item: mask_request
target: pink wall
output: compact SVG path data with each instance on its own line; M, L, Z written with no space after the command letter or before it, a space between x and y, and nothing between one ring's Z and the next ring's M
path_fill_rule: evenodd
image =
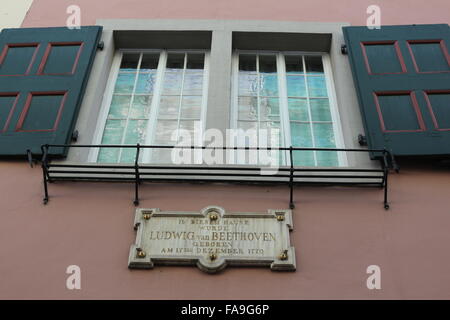
M208 275L193 267L157 267L152 270L127 270L129 247L135 241L133 196L133 184L54 183L49 185L51 198L47 207L42 204L42 178L40 168L31 169L24 163L0 162L0 276L0 299L25 298L210 299L224 299L379 298L387 299L396 298L450 298L450 249L450 213L449 208L450 180L448 171L422 168L403 167L401 173L391 175L391 210L385 211L382 207L382 189L344 188L297 188L295 194L297 206L293 214L294 226L290 239L296 250L298 271L291 273L273 272L265 268L229 268L216 275ZM269 208L286 208L288 201L288 187L203 186L184 184L142 185L140 207L158 207L164 210L198 210L213 203L228 210L259 211L264 212ZM67 265L80 265L82 273L82 290L67 290L65 286ZM366 267L372 264L378 264L382 270L382 290L367 290L365 283L367 278Z
M393 174L390 181L391 210L385 211L382 205L382 189L298 188L295 193L294 228L290 239L296 250L298 270L294 273L276 273L266 269L229 268L219 275L206 275L194 267L157 267L153 270L127 270L129 248L136 238L133 228L133 185L124 184L55 183L49 185L51 198L47 207L42 204L42 174L39 167L32 169L24 162L0 161L0 299L23 298L63 298L212 299L385 298L450 298L450 211L449 207L450 171L429 166L402 166L401 174ZM97 18L190 18L213 19L257 19L311 21L342 21L360 25L365 23L365 9L373 0L312 0L308 1L290 0L224 0L166 1L144 0L35 0L23 27L65 25L67 5L81 5L83 24L94 24ZM286 208L288 203L288 187L170 185L142 185L140 207L158 207L164 210L196 210L215 204L230 210L265 212L269 208ZM450 4L447 0L377 1L383 8L383 24L433 23L449 22ZM365 286L367 265L376 264L382 268L382 290L368 290ZM82 289L70 291L65 288L67 265L80 265L82 273Z
M355 25L365 25L367 17L366 8L370 5L376 4L382 8L382 24L446 23L450 21L450 2L446 0L377 0L276 0L169 0L56 0L35 0L24 22L22 27L53 26L65 25L67 17L66 8L70 5L76 4L80 6L82 11L82 25L89 25L95 24L96 19L134 19L230 19L304 21L339 22L349 22Z

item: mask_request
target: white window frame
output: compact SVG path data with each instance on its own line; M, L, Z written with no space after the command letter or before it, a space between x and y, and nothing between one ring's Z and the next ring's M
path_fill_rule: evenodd
M239 54L259 54L264 55L271 54L276 55L277 70L279 91L280 121L281 134L283 135L281 140L283 144L279 147L291 147L290 127L287 102L287 91L285 61L285 56L290 55L315 56L321 56L322 59L327 89L334 134L337 149L345 147L344 139L342 130L333 77L330 57L328 53L320 52L286 51L254 50L234 50L232 58L232 82L231 103L230 128L238 129L238 107L239 63ZM345 152L337 152L338 158L338 167L344 167L348 166L348 160ZM289 160L289 151L282 153L283 164L290 165ZM307 89L308 112L310 118L309 93ZM303 64L304 73L306 78L306 68ZM314 142L314 136L312 135L313 144Z
M114 92L115 85L119 74L120 66L122 59L124 53L159 53L159 57L156 80L150 110L144 144L149 145L153 143L156 130L157 118L161 101L162 89L166 67L167 57L169 53L205 53L203 75L202 100L200 120L202 132L199 136L201 137L206 127L206 118L208 94L209 70L210 50L174 50L170 49L166 50L160 49L120 49L115 52L109 76L103 97L99 115L97 121L95 132L93 137L92 144L97 145L101 145L102 139ZM152 160L152 150L146 147L141 154L139 162L148 163ZM91 148L88 158L88 162L93 163L97 163L99 148ZM142 54L139 59L138 66L140 66ZM177 120L180 121L180 116Z

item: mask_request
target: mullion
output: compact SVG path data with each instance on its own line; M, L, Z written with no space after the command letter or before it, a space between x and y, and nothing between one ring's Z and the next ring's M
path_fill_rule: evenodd
M136 88L141 64L143 56L143 53L140 53L140 55L136 72L135 83L134 81L133 90L131 96L127 114L126 124L125 125L124 130L121 141L121 145L123 145L125 141L126 136L130 118L131 106L133 105ZM121 161L123 148L120 148L119 153L118 159L118 163L122 162Z
M302 60L304 73L306 96L308 111L308 115L310 126L311 135L312 143L312 147L315 148L315 137L312 122L312 114L310 102L309 87L308 81L308 77L306 74L306 64L305 57L306 56L302 55ZM313 152L314 163L316 167L318 164L316 151L313 151Z

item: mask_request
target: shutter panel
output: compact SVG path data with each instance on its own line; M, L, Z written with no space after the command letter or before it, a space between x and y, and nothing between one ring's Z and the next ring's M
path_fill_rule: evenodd
M0 156L23 156L29 150L34 154L41 154L41 144L69 144L83 96L102 30L101 26L90 26L71 30L65 27L51 28L38 28L4 29L0 35ZM65 156L67 152L66 148L50 148L50 155L57 156Z
M364 124L369 147L374 149L385 148L400 156L423 155L450 155L450 147L450 27L445 24L432 25L383 26L378 30L371 30L366 27L344 27L343 29Z

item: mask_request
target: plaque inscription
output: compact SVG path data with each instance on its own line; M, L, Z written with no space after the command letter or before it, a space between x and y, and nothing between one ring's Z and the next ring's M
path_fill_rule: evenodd
M187 212L161 211L156 208L150 209L136 208L135 219L135 229L137 233L136 243L131 246L128 267L150 269L157 265L197 265L203 272L214 273L221 270L227 266L269 266L271 270L284 271L294 271L296 267L294 247L290 246L289 232L293 228L291 210L270 210L266 213L226 212L223 208L216 206L209 206L198 212Z

